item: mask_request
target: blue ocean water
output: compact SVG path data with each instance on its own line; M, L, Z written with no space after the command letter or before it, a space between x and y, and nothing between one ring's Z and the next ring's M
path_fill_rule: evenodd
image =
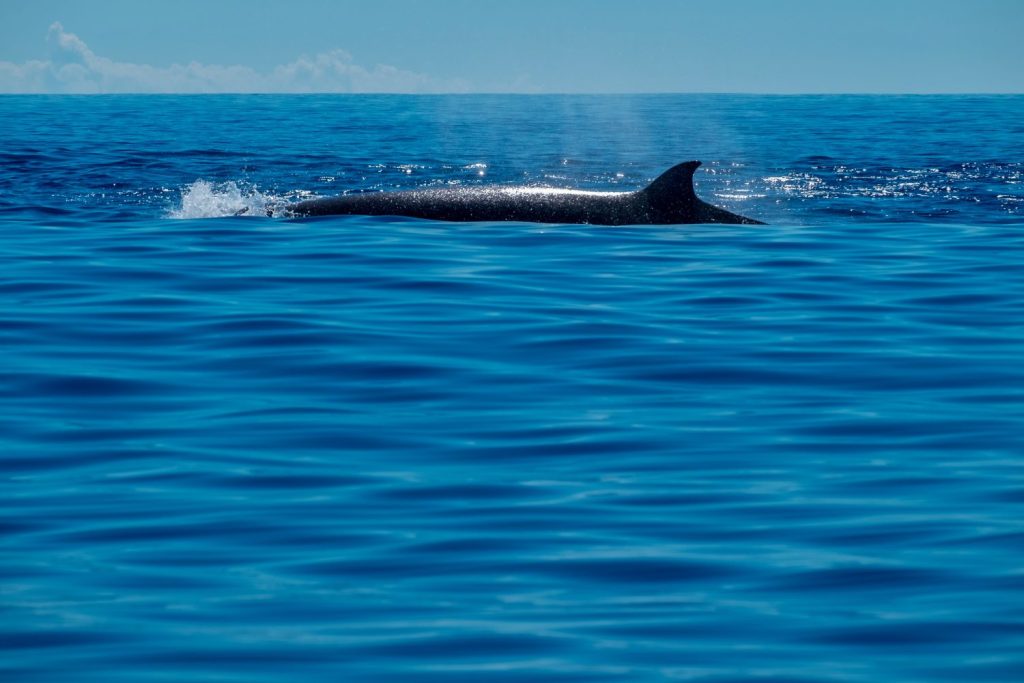
M1024 97L510 96L6 97L0 103L0 678L12 681L707 681L1020 681L1024 672ZM310 220L262 217L311 194L483 183L523 183L594 189L633 189L687 159L702 159L698 195L769 225L604 227L521 224L449 224L397 218L338 217Z

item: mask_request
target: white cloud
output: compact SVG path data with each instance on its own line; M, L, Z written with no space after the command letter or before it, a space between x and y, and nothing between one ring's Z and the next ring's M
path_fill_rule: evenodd
M248 93L351 92L374 93L466 92L469 86L465 81L440 79L387 65L378 65L368 68L355 63L348 52L338 49L277 66L268 72L260 72L246 66L206 64L193 61L186 65L176 64L166 67L115 61L95 54L76 34L66 32L58 21L50 26L47 41L50 53L50 60L35 60L19 63L0 61L0 93L210 93L243 92Z

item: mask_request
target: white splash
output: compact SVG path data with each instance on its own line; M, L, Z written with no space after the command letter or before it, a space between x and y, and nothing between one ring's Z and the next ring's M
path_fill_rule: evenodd
M279 198L264 194L254 187L243 189L234 181L214 183L199 179L183 189L180 207L170 210L167 217L178 219L188 219L240 215L264 216L280 202Z

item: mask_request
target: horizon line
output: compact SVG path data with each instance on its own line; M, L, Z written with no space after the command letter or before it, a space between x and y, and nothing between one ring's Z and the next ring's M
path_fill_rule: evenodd
M20 92L16 91L0 92L0 96L39 97L105 97L128 96L174 96L191 97L246 96L389 96L412 97L451 97L506 96L541 97L550 96L650 96L683 95L750 96L792 97L797 96L921 96L1023 96L1024 91L804 91L781 92L761 91L694 91L577 91L529 92L513 91L446 92L360 91L309 91L295 92L265 91L169 92L138 91L69 93L65 92Z

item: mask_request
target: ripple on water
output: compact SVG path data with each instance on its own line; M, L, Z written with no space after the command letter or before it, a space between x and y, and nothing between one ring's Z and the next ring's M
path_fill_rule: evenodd
M0 678L6 680L232 680L455 681L1018 681L1024 671L1022 544L1021 313L1020 148L1021 98L437 97L151 98L0 99L0 127L12 143L0 152L0 217L5 276L0 286L0 584ZM256 216L169 219L187 203L202 216L351 190L485 182L556 182L592 190L640 186L671 161L704 156L700 194L774 225L598 227L436 223L383 217L286 220ZM796 126L820 132L803 140L779 134Z

